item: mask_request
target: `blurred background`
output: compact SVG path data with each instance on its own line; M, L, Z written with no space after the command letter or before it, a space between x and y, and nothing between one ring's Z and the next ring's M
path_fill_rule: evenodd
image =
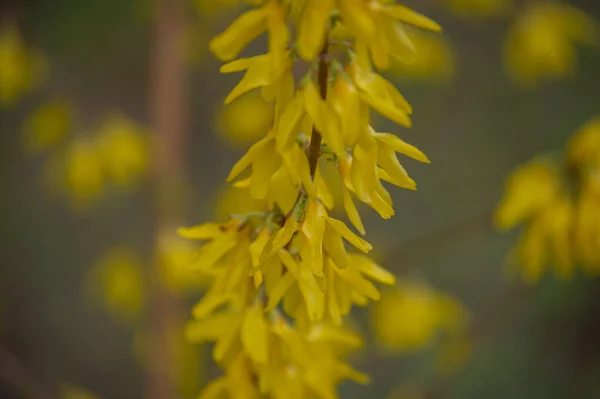
M132 399L162 397L158 393L170 388L173 398L193 398L218 371L212 364L209 348L186 343L182 328L206 284L185 268L195 247L175 236L177 226L196 224L252 209L252 200L225 187L224 180L232 164L269 127L271 111L257 93L246 95L224 110L221 103L240 76L218 74L219 63L207 51L208 40L233 20L242 7L237 1L183 0L3 0L0 5L0 188L0 398ZM354 325L366 338L365 347L351 361L373 377L370 386L342 385L342 398L600 398L600 284L596 278L577 271L567 280L548 272L532 285L508 270L506 260L518 234L497 232L492 223L494 210L502 197L506 178L517 166L540 154L562 154L570 136L600 111L600 58L596 21L600 20L598 1L417 0L405 2L445 27L442 37L409 30L420 54L411 66L396 65L385 75L396 83L414 109L412 130L400 129L382 118L374 120L379 131L391 131L426 152L432 165L401 160L418 187L416 192L391 187L397 215L386 222L366 206L362 211L375 258L399 277L398 287L384 292L384 299L370 309L358 309L353 316ZM248 50L251 55L264 51L262 41Z

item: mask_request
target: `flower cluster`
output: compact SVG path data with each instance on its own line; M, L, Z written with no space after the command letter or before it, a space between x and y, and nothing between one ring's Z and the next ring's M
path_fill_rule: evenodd
M575 70L577 65L576 44L583 44L591 45L598 42L598 30L595 21L581 10L569 5L553 1L529 3L519 14L507 37L505 48L505 59L506 67L511 77L518 82L524 84L531 84L544 79L553 79L571 75Z
M134 121L120 114L112 114L106 117L95 131L75 134L75 113L72 107L66 100L50 100L32 112L25 121L23 129L25 146L29 151L40 152L55 149L45 167L46 178L51 187L64 194L76 210L86 210L98 201L111 183L119 187L128 188L136 185L149 169L149 154L148 131Z
M413 190L417 186L397 159L397 152L425 163L430 162L421 151L390 133L379 132L371 124L370 112L374 111L404 127L410 127L412 108L398 90L377 71L387 69L393 60L410 60L417 50L406 33L406 25L439 32L438 24L398 3L382 0L267 0L250 2L253 6L210 42L210 50L221 60L229 62L221 67L221 73L245 73L226 98L226 105L252 90L259 90L263 98L273 106L272 124L231 170L227 180L248 191L251 197L264 202L264 210L233 216L225 223L209 223L179 230L181 236L204 241L192 267L212 278L212 285L193 310L195 320L188 325L187 333L191 340L215 342L213 357L225 370L225 375L207 386L202 397L337 398L336 387L344 378L366 383L367 378L344 362L344 354L360 345L360 338L344 327L343 318L356 305L365 305L381 297L374 283L393 284L396 278L365 255L373 247L360 236L366 232L354 200L367 204L386 219L394 215L391 196L382 182ZM344 222L328 215L334 203L331 187L323 176L323 163L334 164L342 190L342 201L348 219L360 234L354 233ZM268 53L237 59L248 44L266 32Z
M600 268L600 118L598 117L589 122L573 135L568 146L564 161L560 163L549 157L539 157L517 169L508 179L504 196L496 212L496 225L501 229L509 229L525 221L525 230L513 255L515 262L523 266L525 278L531 281L537 280L543 273L546 266L553 260L559 276L568 277L573 274L576 264L580 264L585 273L599 274Z

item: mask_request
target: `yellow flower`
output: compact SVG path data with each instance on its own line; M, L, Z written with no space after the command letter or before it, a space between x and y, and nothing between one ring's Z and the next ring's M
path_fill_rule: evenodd
M42 105L29 115L24 124L25 143L28 148L34 151L42 151L50 148L66 136L72 128L73 118L71 106L65 100L54 100Z
M9 106L15 104L19 100L21 96L29 92L39 83L43 76L45 69L45 60L40 54L25 47L15 27L11 25L7 25L0 30L0 107Z
M588 122L575 133L571 138L568 145L567 152L568 160L576 166L584 169L588 168L595 169L600 169L600 116L597 116Z
M432 343L439 333L458 334L462 332L466 326L467 320L467 312L457 300L445 294L440 293L421 283L405 282L398 284L398 289L384 293L380 302L376 303L373 309L373 328L379 341L387 351L402 353L418 350Z
M490 17L503 15L512 9L514 0L445 0L449 7L456 13L467 16L475 16Z
M503 229L509 229L543 209L554 199L559 195L560 183L558 172L554 166L549 162L540 158L539 160L534 160L519 168L507 179L505 190L505 195L498 206L495 213L495 223L498 228Z
M148 169L149 163L149 153L148 132L133 121L123 116L114 114L107 117L99 128L97 135L97 143L98 149L106 176L120 186L130 186L138 182Z
M97 147L91 138L77 138L71 143L67 149L65 163L65 175L64 180L65 188L73 206L77 209L86 209L99 199L104 190L105 178L103 171L102 159Z
M590 17L580 10L565 4L550 2L535 2L528 6L511 29L508 35L505 47L505 59L506 67L510 75L516 81L523 84L531 84L543 79L559 78L572 74L576 67L576 44L591 44L596 43L598 35L596 24Z
M453 76L455 67L455 57L454 52L449 42L441 36L413 29L407 29L408 36L418 50L415 54L411 62L392 62L390 69L390 75L403 80L424 81L443 82L447 81Z
M272 118L273 108L256 92L250 92L238 98L227 107L223 108L220 112L219 121L219 130L223 133L225 138L230 142L237 145L250 143L262 138L269 129L272 122Z
M146 296L142 262L132 249L124 247L113 249L104 254L92 270L88 278L88 288L95 297L103 304L106 309L120 320L128 323L139 319L144 311L146 303Z

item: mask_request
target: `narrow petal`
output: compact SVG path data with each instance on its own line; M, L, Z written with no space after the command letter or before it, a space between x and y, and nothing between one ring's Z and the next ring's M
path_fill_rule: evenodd
M266 137L251 146L244 156L233 166L227 178L227 181L230 182L234 179L254 162L259 156L263 150L269 143L271 139L270 137Z
M370 251L373 247L369 243L352 232L342 221L328 217L327 221L330 226L339 234L354 246L362 251L366 253Z
M324 42L330 18L330 13L334 5L334 0L306 0L304 6L298 29L298 36L296 40L298 48L298 52L302 58L308 61L315 59L319 53Z
M264 9L256 9L247 12L238 17L225 31L213 38L209 44L210 51L223 61L228 61L233 59L251 42L266 30L266 13Z
M350 260L352 267L357 269L362 273L373 279L382 283L391 285L395 284L396 279L394 275L383 268L376 263L372 260L365 256L359 255L350 255Z
M267 362L268 356L268 331L266 322L264 318L262 304L257 302L245 312L241 328L241 340L246 352L252 360L258 364L263 364Z
M407 143L395 135L390 133L375 133L375 137L377 140L394 149L394 151L398 152L416 160L425 163L430 163L430 161L424 153L417 148Z
M237 98L251 90L273 84L276 80L278 76L273 73L271 63L271 58L267 55L261 57L257 57L256 61L249 66L240 82L235 86L225 99L225 104L229 104Z
M355 205L351 195L350 190L343 186L343 205L346 212L348 218L354 227L358 230L361 235L365 235L366 232L359 213Z
M441 31L441 26L429 18L422 15L412 10L405 6L397 4L393 5L388 5L383 8L383 12L399 21L424 29L438 32Z
M223 234L222 224L212 223L206 223L204 224L187 228L179 228L177 231L178 235L185 238L203 240L211 239Z

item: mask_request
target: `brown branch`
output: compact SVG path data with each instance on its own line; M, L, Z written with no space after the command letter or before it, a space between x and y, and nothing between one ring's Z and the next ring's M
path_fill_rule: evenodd
M151 399L173 399L179 397L177 390L177 380L181 373L169 335L173 329L183 325L184 319L183 309L178 298L166 289L162 281L159 267L160 253L163 243L164 236L173 234L180 223L183 202L185 159L185 138L187 115L187 76L183 48L186 20L185 10L187 5L185 0L155 0L155 16L153 38L153 50L150 66L149 109L151 126L156 135L154 140L156 221L155 223L154 262L149 270L150 300L149 313L149 332L147 396Z
M324 45L319 57L318 78L318 83L321 97L325 100L327 96L328 81L329 75L328 44L327 37L324 42ZM315 126L313 125L309 148L308 149L308 155L311 177L314 178L317 169L318 159L321 154L321 148L322 136Z

